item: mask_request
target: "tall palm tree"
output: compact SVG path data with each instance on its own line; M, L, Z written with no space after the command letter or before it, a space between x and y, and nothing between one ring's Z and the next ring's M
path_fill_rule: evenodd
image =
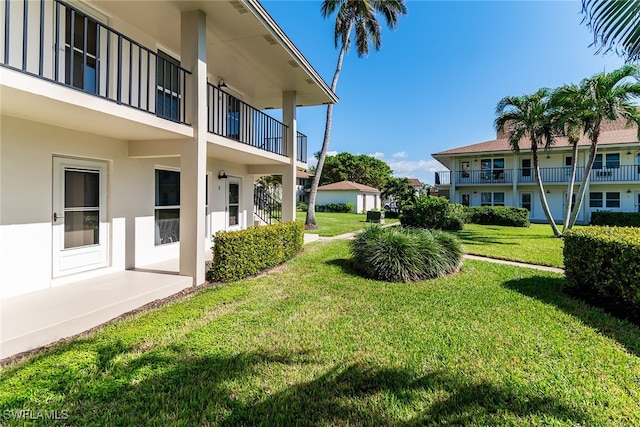
M582 12L584 16L584 20L594 33L594 45L598 45L598 52L614 50L629 62L640 61L640 2L633 0L582 0Z
M627 125L635 124L638 128L638 136L640 140L640 113L634 100L640 96L640 82L630 77L637 77L637 67L626 65L609 73L602 72L584 80L578 85L572 85L559 89L557 97L564 106L571 109L570 114L578 123L590 141L589 157L586 165L576 201L569 220L568 228L572 228L575 223L583 201L591 171L596 158L598 141L601 131L602 122L606 120L614 121L620 118L627 118Z
M572 147L571 166L563 219L563 234L569 227L570 216L574 205L574 191L578 160L578 143L583 133L580 122L573 113L573 105L566 105L566 101L564 95L565 92L575 90L574 85L565 85L553 91L550 96L550 102L552 109L552 120L554 124L554 131L557 135L566 137L569 143Z
M507 132L510 146L514 151L519 152L521 139L528 137L533 160L535 177L538 188L538 192L545 216L552 228L555 237L561 234L551 214L540 175L538 148L548 149L554 142L554 136L551 109L549 101L550 89L541 89L532 95L514 96L507 96L498 103L496 110L495 128L499 132Z
M380 49L382 37L380 24L377 19L377 13L381 14L384 18L388 27L392 29L396 29L398 17L407 13L405 0L324 0L321 7L321 13L325 19L337 11L334 32L334 43L336 48L340 46L337 64L331 86L332 92L336 91L338 81L345 53L350 49L352 31L355 29L355 39L358 57L368 56L370 44L376 51ZM314 178L311 186L305 226L308 229L317 229L315 214L315 202L323 166L329 143L332 120L333 104L329 104L327 108L325 129L323 141Z

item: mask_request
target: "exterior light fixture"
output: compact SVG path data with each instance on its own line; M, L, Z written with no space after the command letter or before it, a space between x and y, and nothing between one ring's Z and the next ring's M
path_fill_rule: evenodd
M218 86L220 89L225 88L227 88L228 87L225 81L223 80L225 79L220 79Z
M632 154L631 151L626 151L628 152L625 154L630 155Z
M224 170L220 170L218 174L218 179L227 179L228 177L225 171Z
M630 194L632 192L629 188L627 191L627 194Z

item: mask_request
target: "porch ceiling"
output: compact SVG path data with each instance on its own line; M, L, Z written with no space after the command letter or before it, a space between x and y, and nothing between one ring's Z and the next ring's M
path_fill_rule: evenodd
M207 46L208 72L224 79L229 86L246 95L252 105L259 109L282 107L282 91L296 91L298 105L306 106L337 102L337 97L264 9L256 0L228 1L178 0L162 2L156 1L121 1L99 0L92 3L113 17L114 21L122 21L133 30L131 36L135 39L135 31L141 31L160 41L163 48L175 53L180 52L180 13L192 10L201 10L207 15ZM152 49L156 46L147 46Z

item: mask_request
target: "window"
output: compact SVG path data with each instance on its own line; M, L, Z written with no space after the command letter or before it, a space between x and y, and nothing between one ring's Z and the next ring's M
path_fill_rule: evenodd
M178 121L180 117L180 95L179 68L180 62L162 51L158 51L157 58L157 87L156 114L161 117L172 120Z
M462 193L461 196L461 204L464 206L470 206L470 194L468 193Z
M522 167L522 176L525 177L530 177L531 175L531 159L522 159L521 163Z
M600 192L591 192L589 198L589 206L592 208L602 208L603 206L603 194Z
M620 208L620 192L606 192L606 207L609 208Z
M227 131L226 135L227 137L238 141L240 137L239 133L240 127L240 101L234 97L227 95L228 102L227 115Z
M461 176L463 178L469 178L470 174L470 162L468 161L463 161L461 164L461 171L462 169Z
M155 245L160 245L177 242L179 241L180 209L180 172L176 171L156 169L155 174L155 224L156 228L155 241Z
M504 199L505 197L503 192L498 192L494 193L488 192L481 192L481 206L504 206Z
M66 8L65 29L65 83L88 92L97 93L96 57L97 59L97 26L96 22L88 17L70 8Z
M619 168L620 166L620 154L618 153L609 153L611 154L606 154L606 158L605 165L606 163L606 168Z
M637 157L637 173L640 174L640 154L638 154Z
M521 193L521 206L522 208L526 208L529 212L531 212L532 202L532 193Z
M602 160L602 154L596 154L595 159L593 165L593 169L602 169L603 165Z
M482 159L481 162L481 179L488 180L500 180L504 178L504 158L498 158L494 159Z

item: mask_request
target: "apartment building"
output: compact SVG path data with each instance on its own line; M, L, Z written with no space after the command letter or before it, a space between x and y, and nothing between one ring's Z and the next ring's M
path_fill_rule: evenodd
M520 152L513 152L505 135L498 135L497 139L447 150L433 154L434 158L444 165L448 170L436 172L435 182L440 195L445 196L452 202L470 206L516 206L528 208L532 222L546 222L535 179L529 141L523 139L520 143ZM626 212L640 212L640 144L637 138L637 128L628 128L624 119L614 122L605 122L600 136L596 160L590 174L584 202L581 207L577 223L588 223L592 212L599 210ZM553 219L561 222L566 204L571 165L573 164L572 149L565 138L557 138L554 145L548 150L539 149L538 153L541 176ZM584 136L579 142L578 156L575 160L577 169L574 191L578 191L589 155L589 140Z
M282 220L295 219L296 171L306 169L306 136L296 128L296 108L337 102L337 97L257 0L205 1L9 0L0 2L0 16L4 24L0 46L0 278L2 298L179 258L179 275L191 277L194 285L205 282L205 262L212 235L218 231L239 229L254 225L254 182L259 175L283 175ZM265 113L271 109L281 110L281 121Z

